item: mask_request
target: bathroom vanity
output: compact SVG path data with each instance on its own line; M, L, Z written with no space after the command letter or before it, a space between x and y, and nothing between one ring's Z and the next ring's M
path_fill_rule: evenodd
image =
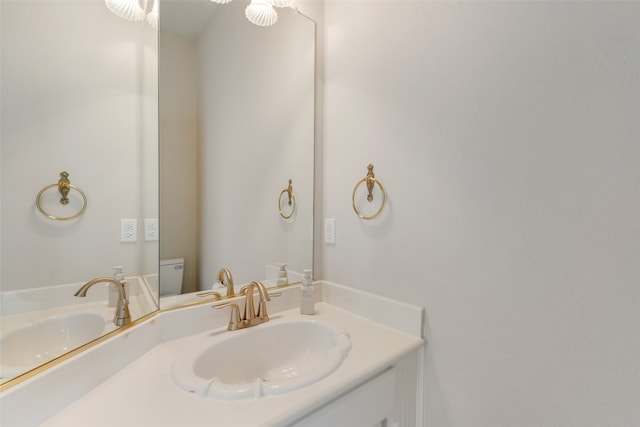
M300 286L290 286L281 290L282 295L269 301L270 320L266 323L239 331L227 331L228 310L212 310L213 303L167 310L1 394L3 421L13 426L40 425L50 427L79 425L104 426L230 426L307 426L416 425L420 416L417 401L420 388L418 371L424 343L422 337L422 309L331 283L319 282L316 287L316 315L308 316L299 315ZM185 360L196 360L193 355L249 332L257 337L272 330L283 331L290 325L330 325L336 329L341 338L350 340L342 361L332 370L308 384L258 397L252 395L211 397L176 381L175 367ZM261 350L258 338L255 348L250 348L250 340L237 355L238 365L250 365L253 357L259 362ZM39 414L33 414L33 401L41 402ZM287 336L278 340L287 346ZM234 364L227 356L224 363ZM315 346L313 351L325 351ZM287 358L285 351L279 357Z

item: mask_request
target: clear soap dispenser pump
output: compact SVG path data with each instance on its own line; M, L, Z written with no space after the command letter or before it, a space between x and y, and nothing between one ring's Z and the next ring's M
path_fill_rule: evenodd
M285 263L280 263L278 264L279 268L277 282L277 286L289 284L288 283L287 269L286 271L287 264Z
M312 272L310 269L306 269L303 271L304 275L302 282L302 293L300 307L300 313L304 315L314 315L314 290L312 282Z

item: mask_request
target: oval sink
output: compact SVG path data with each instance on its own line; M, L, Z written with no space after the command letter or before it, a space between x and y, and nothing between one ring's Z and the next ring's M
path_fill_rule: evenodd
M69 313L47 318L4 334L0 338L0 357L3 377L14 367L34 366L55 358L100 336L105 329L105 319L97 313Z
M311 320L296 320L293 321L261 325L243 330L226 333L227 338L193 355L175 360L171 369L173 381L183 389L199 396L228 400L251 398L284 393L304 387L326 377L339 367L351 348L351 341L348 334L335 326L323 322Z

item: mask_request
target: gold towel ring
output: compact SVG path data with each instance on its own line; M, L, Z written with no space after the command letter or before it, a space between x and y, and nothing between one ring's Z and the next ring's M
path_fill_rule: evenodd
M354 188L352 196L352 205L355 212L359 217L365 220L370 220L375 218L380 215L385 205L386 201L386 193L380 181L376 179L373 170L374 166L370 163L367 167L368 171L366 177L359 181ZM377 184L381 190L382 196L382 202L380 207L377 212L370 216L366 216L360 213L356 205L355 197L358 187L365 182L368 192L367 201L372 202L374 198L373 193L374 186Z
M296 208L296 201L294 193L293 195L292 181L293 180L289 179L288 186L280 193L278 201L278 208L280 216L284 219L290 219L295 212ZM288 196L287 205L292 207L290 214L287 216L284 212L282 208L282 200L285 193Z
M60 172L60 178L58 182L45 187L37 194L36 203L37 208L42 214L51 219L55 220L64 221L74 219L83 214L87 206L87 198L83 191L71 184L68 178L69 174L65 171ZM75 190L82 196L83 204L79 212L71 216L65 217L57 217L46 212L41 205L41 198L44 192L56 186L61 195L60 202L63 205L67 205L69 201L68 195L71 189Z

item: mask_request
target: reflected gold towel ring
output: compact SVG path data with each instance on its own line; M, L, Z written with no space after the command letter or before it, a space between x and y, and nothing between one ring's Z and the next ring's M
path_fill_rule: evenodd
M292 181L290 178L288 182L288 187L286 188L280 193L278 201L278 208L280 216L284 219L290 219L295 212L296 208L296 201L294 193L293 195ZM287 205L292 207L289 215L287 216L284 212L282 208L282 200L285 193L288 196L287 201Z
M87 198L83 191L71 184L68 178L69 173L63 170L60 174L60 178L58 182L45 187L37 194L36 203L37 208L42 214L51 219L55 220L64 221L74 219L83 214L87 206ZM83 204L79 212L71 216L65 217L57 217L45 211L41 204L41 198L44 192L56 186L61 195L60 204L67 205L69 201L68 195L72 188L82 196Z
M355 212L359 217L365 220L370 220L375 218L381 214L386 202L386 193L380 181L376 179L373 170L374 166L370 163L367 167L368 171L367 176L358 182L354 188L352 196L352 205ZM361 214L357 207L355 198L358 187L365 182L368 191L367 200L368 202L372 202L374 198L373 193L374 186L377 184L381 190L382 196L382 200L380 208L373 215L367 216Z

